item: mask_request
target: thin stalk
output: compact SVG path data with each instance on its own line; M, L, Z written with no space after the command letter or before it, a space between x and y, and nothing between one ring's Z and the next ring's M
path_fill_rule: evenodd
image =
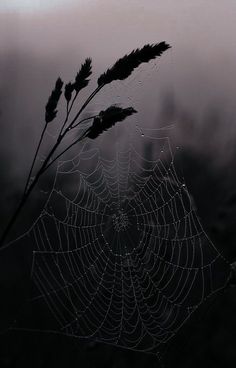
M60 153L45 167L44 171L45 171L56 161L73 146L77 143L81 141L85 136L83 132L83 135L67 147ZM85 121L92 119L98 116L99 115L96 115L89 117L81 120L75 125L70 128L71 130L75 128L79 125Z
M55 160L55 158L50 164L49 162L54 153L67 133L71 129L73 125L76 121L81 113L85 108L88 104L101 89L105 85L101 85L95 89L84 103L75 117L69 125L65 130L65 131L60 133L58 137L56 142L48 154L41 167L38 171L34 179L30 185L28 185L30 180L30 175L31 175L36 158L37 155L34 156L31 172L27 180L27 186L23 193L21 200L13 215L10 220L5 229L0 239L0 248L4 246L4 243L10 231L14 225L18 217L26 203L31 193L38 181L41 176ZM74 145L79 142L82 138L81 137L74 142L68 147L60 154L58 155L56 159L59 157ZM45 126L44 128L36 151L38 152L44 135L46 130ZM64 126L68 120L68 116L71 109L69 109L65 120L63 124Z
M74 97L71 103L70 108L69 106L69 102L67 102L67 111L66 118L63 124L59 133L59 136L61 136L63 132L63 130L69 118L70 113L73 107L75 101L78 95L78 92L77 92Z
M43 172L45 171L56 161L65 153L72 147L79 142L85 137L84 134L83 135L72 143L67 147L60 153L51 161L50 161L46 167L45 167Z
M41 146L42 141L44 137L48 124L47 121L45 124L39 140L38 145L36 149L32 163L30 169L25 186L23 194L24 196L27 191L28 186L31 176L35 163L35 162L37 158L38 153Z
M61 141L57 141L56 143L43 163L41 167L37 173L34 179L28 188L28 189L23 195L19 204L9 222L6 228L1 237L0 242L0 248L2 248L7 237L9 233L16 221L18 217L26 203L27 200L38 181L40 177L44 172L45 171L44 169L47 165L51 157L57 148Z
M81 113L85 108L88 104L95 96L104 86L104 84L96 88L88 98L82 106L79 111L76 115L75 117L61 136L60 134L59 137L61 137L63 139L67 132L72 129L76 127L81 123L92 118L96 117L97 115L95 116L83 119L80 121L75 125L73 125L76 121ZM82 135L82 136L71 144L66 148L59 154L46 166L44 171L45 171L60 157L66 152L73 146L84 138L84 135Z
M81 113L85 108L88 104L95 96L104 86L104 84L103 84L99 86L92 92L92 93L85 102L80 109L70 124L67 129L70 130L80 115Z
M87 118L85 118L81 120L75 125L74 125L70 128L73 129L75 128L82 123L88 120L90 120L97 117L99 115L93 115L95 116L91 116Z

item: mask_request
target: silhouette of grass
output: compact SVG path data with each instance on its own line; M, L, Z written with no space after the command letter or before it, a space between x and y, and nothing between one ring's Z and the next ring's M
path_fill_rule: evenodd
M84 63L85 64L82 64L80 71L77 73L74 84L73 83L74 89L77 93L88 85L89 81L88 77L92 74L92 65L91 67L92 60L91 58L87 58Z
M94 139L96 138L105 131L109 129L118 122L122 121L133 114L137 112L136 110L131 107L126 108L122 108L114 106L110 106L109 108L104 111L101 111L98 116L94 118L92 126L86 131L84 136L90 138L90 139Z
M62 82L61 78L58 78L56 82L55 87L52 91L45 108L45 119L46 123L48 123L52 121L56 118L57 112L57 110L56 109L62 93L62 88L64 83Z
M155 58L162 55L166 50L171 46L164 42L160 42L160 43L152 45L147 44L143 48L134 50L129 54L120 59L114 64L112 68L109 69L99 77L97 82L99 86L104 85L116 80L123 80L130 76L134 69L138 67L141 63L146 63Z
M133 50L130 54L126 55L120 59L109 69L99 77L97 81L98 85L85 101L73 119L70 121L72 111L76 100L80 91L84 88L88 86L89 78L92 73L92 62L91 58L86 58L75 78L74 82L68 82L64 88L64 95L66 103L66 117L60 128L56 141L49 151L45 159L37 170L33 179L31 181L31 176L35 168L36 159L38 155L48 124L52 122L57 116L57 107L63 91L64 82L59 77L57 80L45 107L45 124L40 137L31 165L22 197L0 240L0 247L3 247L10 232L36 184L45 171L61 156L77 143L86 138L95 139L118 122L122 121L136 112L132 107L123 108L112 105L104 111L101 111L98 115L79 120L81 114L90 102L104 86L116 80L123 80L129 77L138 66L162 55L162 54L171 47L165 41L155 44L147 44L140 49ZM76 129L80 124L93 119L91 126L79 137L78 137L62 151L58 153L61 143L71 130Z

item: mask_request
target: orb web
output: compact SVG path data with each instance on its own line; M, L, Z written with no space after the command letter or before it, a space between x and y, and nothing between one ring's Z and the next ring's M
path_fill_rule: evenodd
M213 293L225 286L228 278L228 266L205 233L196 214L190 195L181 175L177 171L175 163L175 152L179 147L172 148L168 129L143 129L143 137L134 129L132 137L129 142L117 143L108 152L103 150L105 139L101 138L95 143L86 142L79 153L71 159L59 162L53 187L43 212L27 234L33 247L32 280L36 287L36 294L32 298L31 303L45 303L49 309L55 323L54 330L62 333L120 346L125 348L158 354L161 346L170 340L198 306ZM121 126L116 129L116 138L113 132L107 133L106 140L114 142L117 138L117 132L128 127Z
M132 117L102 135L95 141L88 140L80 144L69 158L65 156L58 164L54 182L46 204L37 220L21 240L27 239L33 249L33 257L31 277L34 290L31 299L27 302L33 305L45 305L51 317L42 328L43 315L38 326L31 327L38 330L43 329L114 345L133 350L158 354L162 346L169 342L191 315L209 296L225 287L228 281L230 269L228 264L209 239L199 220L190 194L176 159L179 148L171 141L173 125L157 128L147 128L139 123ZM22 322L16 322L15 328L31 329ZM123 93L124 100L131 98Z

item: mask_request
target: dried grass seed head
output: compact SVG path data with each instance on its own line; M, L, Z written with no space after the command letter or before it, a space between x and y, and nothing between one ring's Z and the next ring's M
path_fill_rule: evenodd
M63 82L60 77L59 77L56 82L54 89L52 91L45 108L45 121L48 123L55 119L55 118L57 114L57 110L56 110L60 97L62 93Z
M96 138L105 131L109 129L113 126L118 122L122 121L127 117L137 112L133 107L122 108L114 105L112 105L104 111L101 111L98 116L94 118L92 126L88 129L85 135L86 136L91 139L95 139Z
M92 74L92 59L90 58L86 58L85 62L82 64L80 69L76 76L74 84L74 88L77 93L88 85L89 81L88 77Z
M70 82L66 84L65 87L64 95L67 102L69 102L71 100L72 94L74 90L74 84L73 84Z
M140 64L148 62L153 59L162 55L162 53L171 47L171 46L164 41L156 44L147 44L140 49L133 50L130 54L126 55L122 58L118 59L115 64L98 78L97 82L98 86L107 84L115 80L123 80L130 76L134 69L138 67Z

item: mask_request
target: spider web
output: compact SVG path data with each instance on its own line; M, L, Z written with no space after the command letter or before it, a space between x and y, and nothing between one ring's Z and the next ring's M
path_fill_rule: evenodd
M25 235L33 248L32 279L35 289L30 304L46 304L53 321L53 326L46 326L49 330L145 352L158 354L162 345L168 343L194 311L212 294L225 287L229 276L229 266L206 235L197 216L192 200L176 161L176 154L180 150L171 141L173 126L159 128L140 128L133 117L129 121L119 124L93 142L88 140L81 144L80 149L72 158L59 162L53 186L44 209L37 220Z

